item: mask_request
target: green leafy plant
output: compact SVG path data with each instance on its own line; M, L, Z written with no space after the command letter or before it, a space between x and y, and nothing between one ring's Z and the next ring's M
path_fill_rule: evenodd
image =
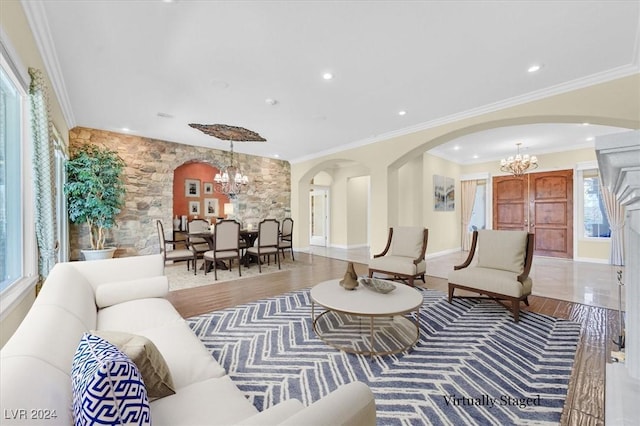
M122 174L125 164L116 152L96 145L84 144L73 151L71 157L66 163L67 182L64 186L64 190L68 204L69 219L74 223L87 223L90 230L90 243L91 249L104 249L104 244L106 237L106 230L116 225L116 217L120 212L124 203L125 185Z

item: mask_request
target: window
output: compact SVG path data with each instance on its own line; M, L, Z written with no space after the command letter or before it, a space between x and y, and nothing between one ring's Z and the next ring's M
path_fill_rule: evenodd
M486 192L487 187L486 184L486 180L478 180L477 183L476 191L472 213L471 219L469 225L469 232L486 228Z
M612 235L604 203L601 194L598 171L597 169L582 170L582 183L581 187L582 191L582 208L581 212L582 230L582 237L587 238L608 238Z
M21 155L23 120L23 101L26 95L10 76L3 66L0 70L0 292L22 277L23 273L22 266L23 239L22 212L23 200L21 186Z

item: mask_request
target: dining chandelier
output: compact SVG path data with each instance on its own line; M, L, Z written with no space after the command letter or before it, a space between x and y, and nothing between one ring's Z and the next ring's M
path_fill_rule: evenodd
M190 123L189 126L221 140L226 140L230 141L230 164L225 168L221 168L219 172L214 175L214 191L229 196L229 198L233 198L247 187L249 180L248 176L243 174L239 167L234 164L234 157L233 142L266 142L266 139L255 132L242 127L219 124L206 124Z
M248 184L249 180L248 176L243 174L239 167L234 164L234 160L233 141L230 141L231 153L229 166L220 170L219 172L215 174L214 181L214 191L227 195L231 198L234 198L237 194L241 193L242 189Z
M516 177L522 176L527 170L532 170L538 167L538 161L536 156L529 156L528 154L520 155L520 147L521 143L517 143L517 152L515 156L509 156L508 158L500 160L500 169L501 171L510 173Z

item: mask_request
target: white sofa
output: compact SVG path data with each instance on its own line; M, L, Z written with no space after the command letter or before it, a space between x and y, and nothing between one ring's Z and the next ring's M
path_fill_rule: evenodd
M18 329L0 352L0 424L73 424L71 379L70 374L75 351L83 334L90 330L116 330L144 336L153 342L164 358L172 376L176 393L150 402L152 425L340 425L362 425L375 424L375 402L369 387L357 381L343 386L324 398L306 407L299 401L292 399L259 413L210 354L169 301L164 298L168 291L168 282L163 273L164 263L160 254L105 260L63 263L53 268L33 306ZM43 418L55 411L55 419Z

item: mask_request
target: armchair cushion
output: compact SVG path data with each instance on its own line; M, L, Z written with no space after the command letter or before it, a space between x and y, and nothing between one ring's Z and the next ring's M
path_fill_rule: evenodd
M502 270L479 267L465 268L450 272L448 276L448 282L475 289L482 292L489 292L517 298L520 298L531 293L532 285L532 280L528 277L521 284L517 279L518 273Z
M481 268L495 269L512 272L517 275L523 272L527 245L527 231L521 231L482 230L478 232L478 248L477 252L478 261L477 266Z
M394 256L409 257L413 259L417 259L421 253L423 242L423 234L424 228L420 227L395 227L393 233L394 231L391 247L390 254Z
M414 263L415 257L410 257L390 255L379 257L369 260L369 269L384 271L389 271L394 273L412 276L421 274L426 271L426 263L423 259L416 265Z

